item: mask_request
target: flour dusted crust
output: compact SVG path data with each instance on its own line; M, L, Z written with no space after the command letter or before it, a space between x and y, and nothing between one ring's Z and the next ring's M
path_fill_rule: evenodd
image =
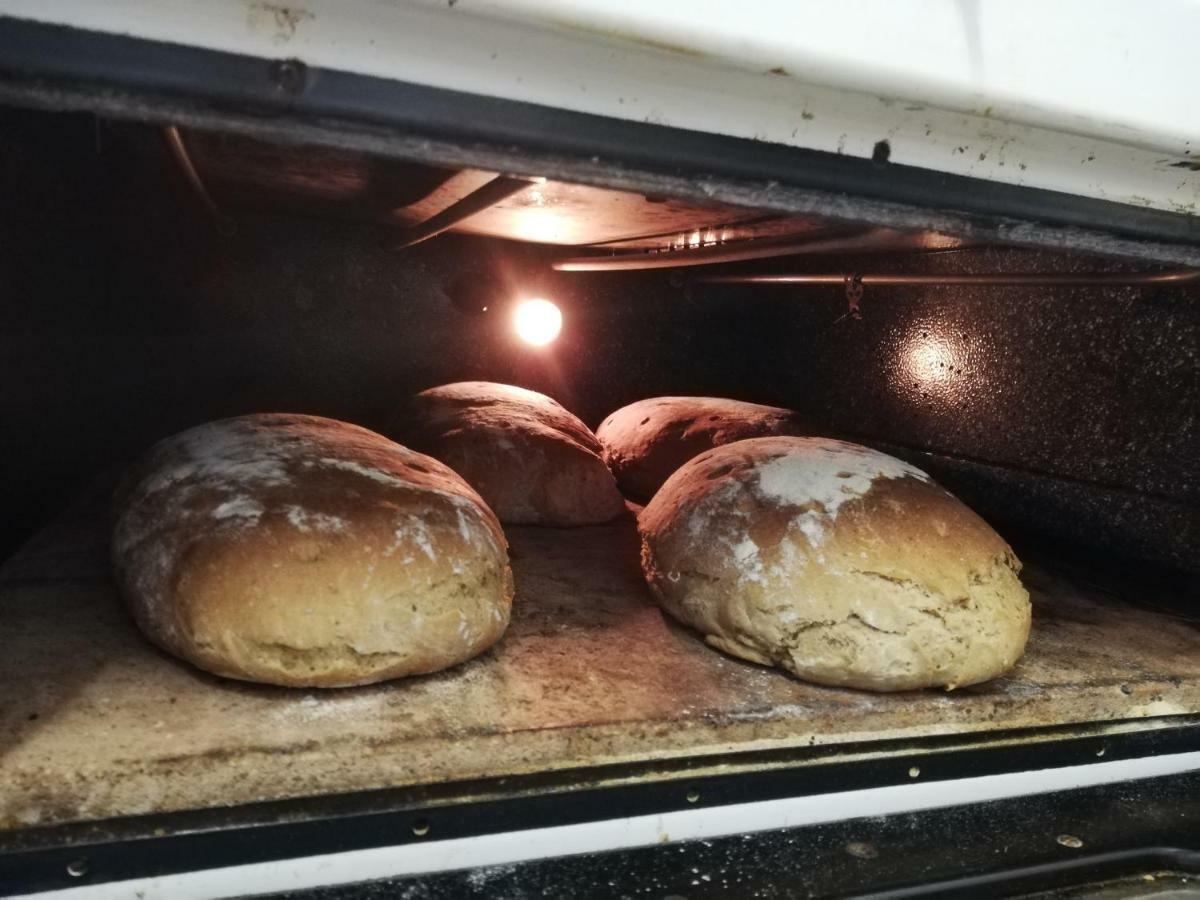
M308 415L260 414L211 422L166 439L153 447L126 477L116 499L112 552L116 581L143 633L165 650L219 676L291 686L347 686L437 670L477 656L499 638L509 622L512 590L506 543L498 522L475 492L447 467L358 426Z
M700 455L676 471L639 516L645 574L654 594L669 613L704 634L709 644L738 657L784 668L804 679L822 684L888 691L939 686L952 688L984 681L1008 671L1020 658L1030 629L1030 598L1018 579L1020 564L1007 544L979 517L913 465L857 445L818 438L766 437L729 444Z
M396 422L393 432L402 441L446 463L480 493L502 522L510 524L584 525L609 521L624 511L624 503L611 473L603 461L598 440L580 420L548 396L518 387L488 382L461 382L433 388L418 394Z
M714 447L753 437L812 434L812 430L791 410L722 398L667 396L638 401L613 412L597 430L596 435L602 446L604 458L614 473L621 489L633 499L646 500L653 496L670 475L691 458Z

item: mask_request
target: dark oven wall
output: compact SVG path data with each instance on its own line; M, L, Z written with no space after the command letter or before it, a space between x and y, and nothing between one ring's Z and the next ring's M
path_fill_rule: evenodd
M1195 286L1143 288L1118 287L866 286L860 302L860 317L845 316L848 304L842 287L761 286L703 288L706 296L756 308L760 317L758 378L767 400L799 407L836 429L918 462L1000 526L1038 536L1193 570L1200 566L1200 293ZM913 257L803 261L774 267L791 272L814 271L982 274L1008 271L1082 273L1122 268L1112 262L1011 248L967 250Z
M1179 568L1195 569L1200 501L1200 297L1194 288L866 288L860 318L849 317L841 287L707 286L692 281L699 273L550 274L548 249L447 235L398 253L387 230L334 221L238 213L236 234L220 237L173 167L156 131L9 109L0 113L0 164L7 206L0 222L0 302L3 314L5 548L10 549L95 480L164 435L207 419L257 410L305 411L379 426L407 393L442 382L475 377L510 382L551 393L593 425L624 402L664 393L716 394L796 407L824 430L872 442L924 465L1008 533L1030 540L1063 541ZM963 271L1096 269L1105 263L1027 251L982 249L913 257L774 262L779 271ZM560 341L539 352L518 344L508 326L504 302L521 294L544 294L562 305L567 320Z

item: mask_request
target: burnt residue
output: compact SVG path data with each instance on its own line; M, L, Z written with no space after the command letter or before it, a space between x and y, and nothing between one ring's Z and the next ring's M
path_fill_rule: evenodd
M287 44L296 34L298 28L303 21L316 19L312 12L298 5L287 5L265 2L252 2L247 5L247 21L250 28L255 29L266 23L273 27L273 39L276 44Z
M602 26L549 14L539 16L540 21L546 24L555 26L567 32L576 32L589 36L631 45L636 47L698 59L708 58L709 54L702 49L629 30Z

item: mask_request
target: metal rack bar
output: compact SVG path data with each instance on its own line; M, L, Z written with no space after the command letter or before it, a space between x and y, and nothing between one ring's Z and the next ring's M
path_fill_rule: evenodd
M463 221L499 203L510 196L530 187L533 179L498 176L424 221L405 230L401 241L395 245L395 250L410 247L443 233Z
M1200 270L1177 269L1157 272L1017 273L963 274L873 274L837 273L703 276L695 279L698 283L715 284L845 284L855 281L863 285L882 285L891 286L924 285L946 286L961 285L995 286L1135 286L1191 283L1200 279Z
M625 252L607 256L582 256L558 260L551 265L555 270L576 272L595 271L620 271L671 268L755 260L806 253L835 253L876 249L885 242L889 249L915 249L894 246L897 241L903 242L906 236L891 229L877 228L847 230L840 228L819 233L773 239L767 238L733 244L703 246L678 250ZM923 239L915 235L912 240L918 243Z
M164 140L181 173L200 203L211 218L218 233L227 237L233 234L235 229L232 220L222 212L209 192L193 162L182 136L177 126L169 125L163 128Z

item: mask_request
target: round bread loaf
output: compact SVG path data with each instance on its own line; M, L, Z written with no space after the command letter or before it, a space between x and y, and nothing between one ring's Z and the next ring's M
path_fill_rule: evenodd
M1008 545L977 515L915 467L862 446L818 438L768 437L728 444L690 460L667 481L639 517L645 575L660 604L676 618L700 631L710 645L742 658L787 669L801 678L822 684L888 691L938 686L949 688L985 681L1010 669L1022 654L1030 626L1031 602L1017 575L1021 566Z
M159 647L208 671L233 678L291 686L348 686L443 669L479 654L499 638L508 624L513 589L504 536L494 516L466 483L446 466L357 426L313 416L265 414L214 421L161 441L134 467L117 493L112 551L116 581L143 633Z
M699 397L657 397L636 402L613 412L597 430L596 435L602 446L604 458L613 472L621 489L630 497L640 500L650 499L671 474L696 455L714 447L750 438L775 435L800 435L813 433L792 410L721 398Z
M488 382L461 382L429 389L417 395L391 431L404 442L446 463L472 485L505 524L585 525L609 521L625 510L624 501L602 456L598 440L580 420L548 396L518 387Z

